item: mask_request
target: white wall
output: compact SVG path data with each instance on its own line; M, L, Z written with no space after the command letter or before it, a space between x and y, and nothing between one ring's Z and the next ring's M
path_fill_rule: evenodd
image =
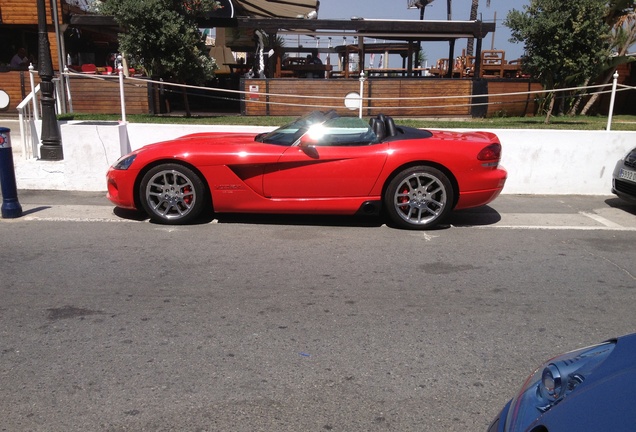
M617 160L624 156L628 150L636 146L636 132L576 131L548 130L490 130L498 135L503 146L502 165L508 170L509 176L503 194L556 194L611 195L611 175ZM210 126L131 124L125 125L112 122L63 122L60 127L65 160L54 162L35 160L23 160L19 155L15 157L17 185L19 189L41 189L89 191L106 191L105 172L121 155L150 143L167 140L191 133L211 131L243 132L247 131L256 133L273 129L269 127L241 126Z
M621 158L632 148L636 147L636 132L577 131L555 130L493 130L499 137L503 147L502 164L508 171L508 178L503 193L516 194L569 194L592 195L610 195L612 173L617 161Z

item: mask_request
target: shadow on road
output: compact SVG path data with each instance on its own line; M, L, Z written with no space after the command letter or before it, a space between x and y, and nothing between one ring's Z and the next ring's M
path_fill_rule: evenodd
M118 207L113 207L113 213L120 218L135 221L142 221L150 219L144 212L136 210L126 209Z
M452 212L449 217L448 221L451 225L460 227L479 226L486 226L495 224L501 220L501 215L496 210L489 206L480 207Z
M25 210L22 212L22 216L25 216L33 214L53 208L50 206L39 206L31 209Z
M232 223L255 224L308 226L331 226L354 227L381 227L385 222L382 217L374 216L346 216L324 215L296 215L264 214L216 214L215 217L218 223Z
M307 226L330 226L375 228L385 225L389 227L398 229L386 216L368 215L344 216L336 215L305 215L273 214L242 214L238 213L216 214L204 211L204 215L191 224L198 225L211 223L228 224L236 223L247 224L282 225ZM446 229L452 226L482 226L495 224L501 220L500 214L491 207L486 206L475 209L463 210L452 212L446 222L431 229L436 230ZM121 218L134 221L141 221L150 220L144 212L115 207L112 213Z
M625 212L636 216L636 204L630 203L627 202L618 198L610 198L604 201L608 206L613 208L625 211Z

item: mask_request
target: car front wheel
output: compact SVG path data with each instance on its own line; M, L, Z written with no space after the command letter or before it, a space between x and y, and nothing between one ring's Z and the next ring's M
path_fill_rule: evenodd
M394 224L402 228L411 229L429 229L442 222L451 210L454 197L454 192L450 180L442 171L430 166L416 166L400 172L389 184L385 192L384 203L389 216Z
M145 211L153 221L164 224L184 224L192 221L201 214L204 204L204 185L200 177L190 169L178 164L163 164L150 169L144 176L140 184L140 201Z

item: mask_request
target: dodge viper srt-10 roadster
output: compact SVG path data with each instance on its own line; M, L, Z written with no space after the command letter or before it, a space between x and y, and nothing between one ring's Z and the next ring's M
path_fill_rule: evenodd
M636 417L634 389L636 385L636 334L630 334L595 345L560 355L547 361L526 379L517 395L507 403L489 427L488 432L561 432L632 431L636 430Z
M119 159L107 172L108 199L118 207L145 211L153 221L166 224L183 224L193 221L207 208L219 213L324 214L340 215L376 214L383 209L395 226L408 229L429 229L445 220L451 210L482 206L494 200L503 188L508 173L500 167L501 145L496 135L488 132L463 133L444 131L430 131L396 125L392 118L380 114L368 122L356 117L341 116L331 112L313 112L271 132L259 134L235 133L198 133L143 147Z

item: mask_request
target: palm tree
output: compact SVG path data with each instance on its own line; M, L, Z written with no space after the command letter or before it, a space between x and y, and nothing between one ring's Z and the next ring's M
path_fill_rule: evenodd
M479 0L472 0L470 12L470 16L469 21L473 21L477 19L478 13ZM469 38L467 42L467 47L466 51L468 56L472 56L474 48L474 38ZM490 7L490 0L487 0L486 5L488 7Z

